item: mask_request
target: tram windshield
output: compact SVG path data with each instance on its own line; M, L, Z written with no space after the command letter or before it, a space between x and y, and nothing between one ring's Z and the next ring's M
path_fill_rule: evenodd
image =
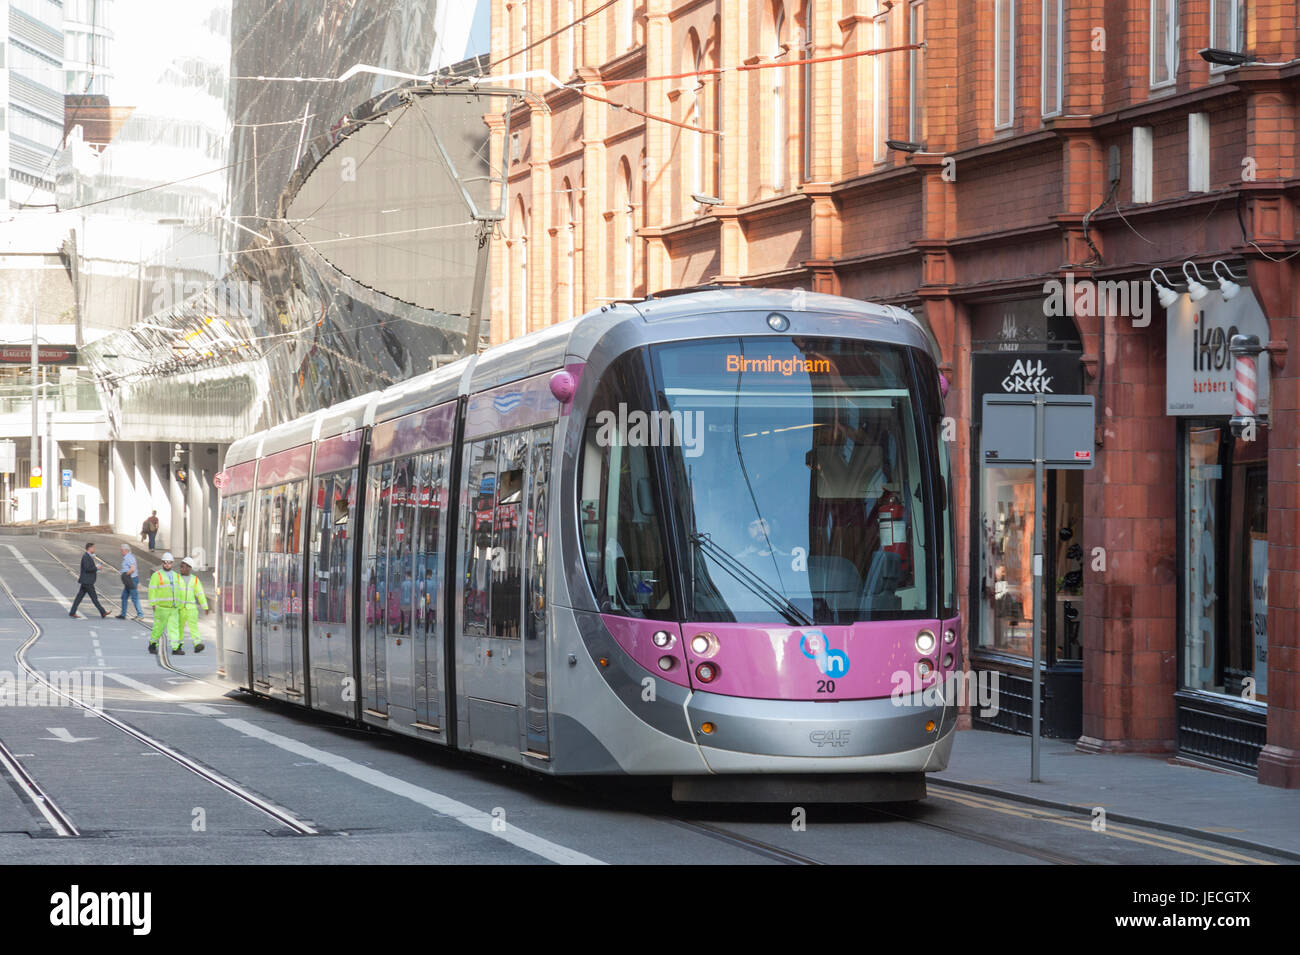
M680 562L688 619L748 622L783 620L797 626L916 616L929 612L933 602L928 545L925 457L919 444L910 366L903 348L843 339L739 338L658 346L651 351L659 408L668 411L679 438L665 443L670 489L685 553Z

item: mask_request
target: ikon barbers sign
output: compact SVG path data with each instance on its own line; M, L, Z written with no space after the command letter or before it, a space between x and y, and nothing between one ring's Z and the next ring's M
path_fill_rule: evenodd
M1270 340L1268 321L1249 288L1242 288L1231 300L1225 300L1216 292L1211 292L1199 302L1193 302L1185 292L1167 312L1166 413L1170 415L1231 416L1234 412L1235 379L1234 360L1229 349L1231 339L1235 334L1257 335L1262 346ZM1268 354L1262 352L1258 357L1256 414L1267 415L1269 408Z

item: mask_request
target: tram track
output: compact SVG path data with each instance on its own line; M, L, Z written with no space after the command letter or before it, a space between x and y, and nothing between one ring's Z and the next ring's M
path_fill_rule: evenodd
M259 796L149 734L76 696L57 687L27 660L27 653L39 640L43 632L41 627L30 615L4 579L0 577L0 587L31 630L31 636L14 652L14 659L30 678L44 687L48 693L96 717L222 791L265 815L297 835L318 835L318 830L294 816L291 812ZM37 807L60 835L79 835L76 826L38 786L31 790L30 798L37 802ZM8 758L0 758L12 775L17 771L20 789L36 783L12 754L8 752ZM46 549L46 553L66 568L66 564ZM47 812L50 808L60 821L57 825Z

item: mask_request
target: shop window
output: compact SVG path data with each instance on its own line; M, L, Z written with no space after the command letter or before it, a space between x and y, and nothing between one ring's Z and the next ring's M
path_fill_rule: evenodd
M1182 687L1261 703L1267 700L1267 608L1268 552L1267 529L1267 428L1258 428L1254 442L1234 438L1224 422L1188 421L1185 426L1183 471L1185 555L1185 597L1181 677Z

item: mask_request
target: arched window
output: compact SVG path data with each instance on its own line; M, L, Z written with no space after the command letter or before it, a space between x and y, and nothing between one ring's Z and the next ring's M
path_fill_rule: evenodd
M770 76L771 138L770 144L771 180L774 192L782 192L786 187L786 151L785 132L786 126L785 69L774 68L767 71ZM771 8L771 30L769 40L769 54L773 60L779 60L785 56L786 24L784 5L778 1Z
M558 316L558 320L563 321L576 315L575 283L576 279L576 229L574 192L569 179L565 178L562 183L562 191L560 196L561 222L560 232L561 250L560 274L563 278L563 287L560 299L562 315Z
M575 24L567 28L563 46L566 51L565 65L560 75L567 79L576 71L577 61L577 37L580 27L575 23L577 16L575 0L567 0L567 10L565 24Z
M503 340L509 340L528 332L528 299L529 293L527 251L527 220L523 199L520 195L516 201L512 218L511 241L510 311L507 326L509 333Z
M619 289L616 298L633 298L635 285L634 268L634 213L631 170L625 157L621 162L618 176L615 206L616 236L616 254L620 263L619 274Z
M689 192L693 194L705 194L705 167L704 134L699 132L689 134ZM705 95L705 77L696 75L692 82L692 95L687 120L690 125L697 128L702 127ZM689 69L697 72L703 70L703 49L696 31L692 28L688 33Z
M634 25L636 0L622 0L619 11L619 53L631 48L634 43Z

